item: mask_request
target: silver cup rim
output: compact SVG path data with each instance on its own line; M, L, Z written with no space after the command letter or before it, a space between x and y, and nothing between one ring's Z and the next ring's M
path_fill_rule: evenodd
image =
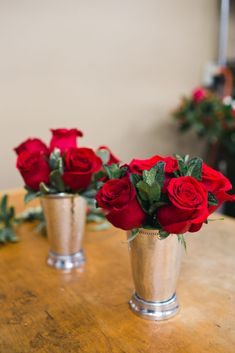
M52 194L46 194L40 196L43 198L67 198L82 197L80 194L76 194L68 193L60 192L62 193Z

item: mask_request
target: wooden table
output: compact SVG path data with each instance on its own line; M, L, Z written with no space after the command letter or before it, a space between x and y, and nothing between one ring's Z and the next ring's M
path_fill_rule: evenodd
M235 281L235 220L227 218L223 221L212 222L199 233L187 238L188 250L183 260L182 269L178 287L178 295L182 310L177 316L166 322L152 322L137 317L130 311L127 303L132 293L133 285L130 270L127 245L122 242L125 238L125 233L114 228L101 232L86 232L85 249L87 261L84 271L63 272L48 267L44 262L48 249L48 243L46 238L34 232L34 224L21 225L18 232L21 239L20 243L7 245L0 248L0 353L75 353L79 352L94 353L174 353L235 353L235 307L234 303ZM19 211L23 206L20 193L13 193L11 199Z

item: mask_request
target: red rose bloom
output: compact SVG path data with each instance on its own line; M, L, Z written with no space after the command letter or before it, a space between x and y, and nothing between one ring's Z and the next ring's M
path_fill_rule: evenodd
M56 148L60 149L62 154L70 148L77 147L77 137L82 137L83 133L79 130L75 129L51 129L52 134L52 138L50 142L50 152L51 152Z
M68 186L74 191L81 189L86 189L89 185L92 179L92 175L96 172L101 169L102 165L101 159L96 155L92 149L88 148L70 148L65 155L65 158L64 162L65 166L65 170L63 176L62 176L64 183Z
M16 165L22 176L24 180L27 187L36 191L39 190L39 186L41 182L48 184L49 182L50 171L48 163L46 161L44 156L39 152L37 152L31 153L27 151L22 151L18 156L17 161L17 165Z
M191 232L196 232L201 228L202 224L207 218L209 214L208 209L208 193L206 187L191 176L185 176L171 179L167 187L168 196L171 204L158 209L158 219L163 229L168 232L174 234L182 234L188 231Z
M165 157L162 157L157 155L148 159L142 160L133 159L130 164L129 166L130 170L130 172L137 174L141 174L145 170L149 170L159 162L162 161L166 163L165 168L165 173L172 173L178 169L178 161L174 158L169 156Z
M141 227L145 219L145 214L139 204L136 196L136 192L131 182L128 177L125 177L121 179L112 179L106 182L98 192L96 198L98 205L104 209L107 213L106 217L114 226L125 230L129 230Z
M120 161L111 151L107 146L101 146L97 149L100 150L105 150L109 152L110 156L110 158L107 164L109 164L107 165L116 164L120 162Z
M218 201L218 205L216 206L210 206L209 209L210 213L214 212L223 202L228 201L235 201L235 195L230 195L226 192L232 189L232 186L230 182L223 174L218 171L215 170L204 163L203 162L202 171L202 183L204 184L208 191L212 192L216 197Z
M198 87L200 88L197 88L193 91L192 96L193 101L197 103L201 102L202 101L206 98L206 90L202 87Z
M36 138L30 138L28 139L15 148L14 149L18 156L21 152L26 151L30 153L39 152L40 152L43 154L47 155L49 154L49 150L45 143L41 140Z

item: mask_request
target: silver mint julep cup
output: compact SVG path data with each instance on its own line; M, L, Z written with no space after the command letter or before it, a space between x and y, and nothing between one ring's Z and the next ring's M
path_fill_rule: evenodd
M79 195L61 193L57 194L46 195L41 197L41 201L46 223L47 232L50 248L47 260L47 264L58 269L68 270L74 268L79 268L84 264L85 260L82 246L83 242L87 208L86 200Z
M182 245L179 241L177 235L170 235L164 239L159 239L159 234L158 230L144 229L140 229L138 234L129 244L129 250L135 291L129 302L130 307L133 312L141 317L152 320L163 320L168 319L176 314L179 310L179 306L176 295L176 287L180 269L182 249Z

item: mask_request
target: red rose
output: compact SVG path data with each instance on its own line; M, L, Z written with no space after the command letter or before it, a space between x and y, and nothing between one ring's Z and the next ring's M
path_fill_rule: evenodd
M206 187L191 176L184 176L186 177L172 178L167 187L168 196L171 203L172 204L159 208L158 213L158 220L165 231L174 234L182 234L188 231L191 232L196 232L201 228L202 224L207 218L209 214L208 209L208 193Z
M232 189L232 186L229 180L221 173L210 167L204 163L203 162L202 171L202 183L204 184L208 191L212 192L216 197L218 201L218 205L216 206L210 206L209 209L210 213L214 212L223 202L228 201L235 201L235 195L230 195L226 192Z
M200 88L197 88L193 91L192 96L193 101L197 103L201 102L202 101L206 98L206 90L202 87L198 87Z
M49 154L49 150L45 143L39 139L35 138L30 138L28 139L15 148L14 149L18 156L21 152L26 151L30 152L28 153L40 152L43 154L47 155Z
M97 149L100 150L105 150L109 152L110 158L107 164L109 165L114 164L116 164L120 162L120 161L111 151L107 146L101 146Z
M64 183L68 186L74 191L81 189L86 189L89 185L91 181L92 175L96 172L101 169L102 165L102 161L95 153L92 149L88 148L70 148L66 153L64 162L65 166L65 170L63 176L62 176Z
M82 137L83 133L79 130L75 129L51 129L52 134L52 138L50 142L50 150L51 152L56 148L60 149L62 153L63 153L70 148L77 147L77 137Z
M39 186L41 182L48 184L49 182L50 171L48 163L46 161L44 156L39 152L30 153L27 151L23 151L18 155L17 160L17 165L16 165L22 176L25 182L26 186L34 190L39 190Z
M96 198L98 205L104 209L107 213L106 217L114 226L125 230L129 230L141 227L145 219L145 214L139 204L136 196L136 192L131 182L128 177L125 177L121 179L112 179L106 182L97 193Z
M138 174L143 174L141 173L145 170L149 170L159 162L162 161L166 163L165 168L165 173L172 173L178 169L178 161L174 158L169 156L165 157L162 157L157 155L148 159L142 160L133 159L130 164L129 166L130 168L130 172Z

